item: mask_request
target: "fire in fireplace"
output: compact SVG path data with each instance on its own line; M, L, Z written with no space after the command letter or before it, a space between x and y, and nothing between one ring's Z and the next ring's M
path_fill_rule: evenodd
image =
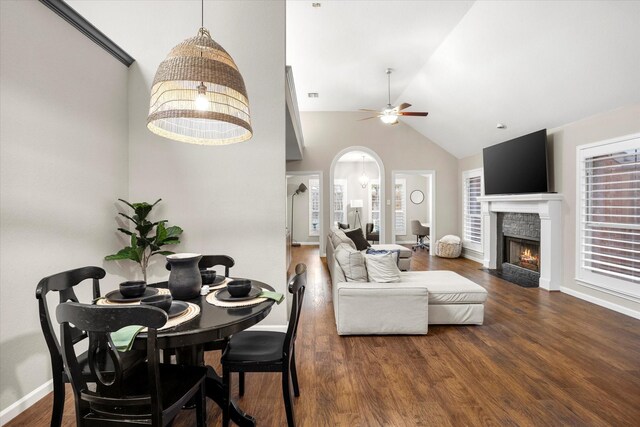
M505 257L504 261L510 264L536 272L540 271L539 251L540 247L539 242L520 238L516 238L505 236L505 249L504 253Z

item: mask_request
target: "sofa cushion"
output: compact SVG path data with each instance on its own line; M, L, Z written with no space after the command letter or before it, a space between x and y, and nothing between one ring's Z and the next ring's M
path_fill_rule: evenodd
M384 254L369 254L365 255L366 264L369 282L385 283L396 282L400 282L400 271L397 265L397 259L395 254L388 252Z
M429 292L429 304L481 304L485 302L487 298L487 291L481 286L452 271L416 271L412 272L401 272L401 283L420 283L426 285Z
M340 222L337 222L338 229L346 230L349 229L349 224L345 224Z
M355 245L355 248L360 251L365 250L371 246L365 238L360 228L352 230L345 231L345 235L351 239Z
M341 244L336 247L334 255L339 267L341 268L348 283L349 281L367 282L367 273L364 255L360 252L346 244Z

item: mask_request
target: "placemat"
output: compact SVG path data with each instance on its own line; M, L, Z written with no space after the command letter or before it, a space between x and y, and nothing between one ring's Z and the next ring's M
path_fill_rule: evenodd
M216 292L213 292L207 295L206 300L209 303L216 306L229 308L250 306L260 304L268 299L263 297L258 297L253 299L244 301L232 302L221 301L216 298L216 294L220 291Z
M132 305L139 305L140 301L131 302L127 303L114 302L110 301L103 297L102 297L95 301L97 305L117 305L121 306ZM163 288L157 288L159 292L155 295L159 295L164 294L170 295L170 293L169 289Z
M200 307L194 303L187 302L188 306L187 310L183 313L173 318L169 319L165 325L157 330L160 331L172 328L189 321L196 317L200 312ZM109 301L104 298L101 298L96 301L96 305L108 305L123 306L140 305L139 301L128 303L116 303ZM168 289L159 288L159 294L170 294ZM141 332L146 332L148 328L144 328Z

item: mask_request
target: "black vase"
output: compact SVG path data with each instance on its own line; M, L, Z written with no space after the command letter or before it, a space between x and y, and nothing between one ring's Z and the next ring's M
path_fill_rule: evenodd
M177 300L187 300L199 297L202 285L202 281L198 264L203 255L190 253L176 254L168 255L167 260L171 266L171 270L168 282L168 287L173 298Z

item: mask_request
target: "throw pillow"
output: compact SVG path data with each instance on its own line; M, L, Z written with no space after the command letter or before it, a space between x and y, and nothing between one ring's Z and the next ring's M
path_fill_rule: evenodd
M343 272L348 283L349 282L355 281L358 282L367 282L367 273L364 255L360 252L348 245L342 244L337 247L335 253L335 258Z
M365 238L360 228L351 230L344 233L352 240L355 245L356 249L360 251L365 250L371 246Z
M351 239L347 237L345 233L342 230L336 229L332 235L331 234L331 238L334 248L336 248L341 244L346 244L350 246L354 249L356 248L355 245Z
M381 255L389 253L395 254L396 263L399 264L400 254L400 250L398 249L387 250L383 249L379 250L371 248L367 249L366 254L377 255Z
M371 282L385 283L394 282L400 282L400 270L399 270L395 259L395 255L391 253L386 254L376 255L369 254L365 255L366 267L368 274L368 280Z
M339 229L345 230L349 229L349 224L345 224L340 222L337 223Z

